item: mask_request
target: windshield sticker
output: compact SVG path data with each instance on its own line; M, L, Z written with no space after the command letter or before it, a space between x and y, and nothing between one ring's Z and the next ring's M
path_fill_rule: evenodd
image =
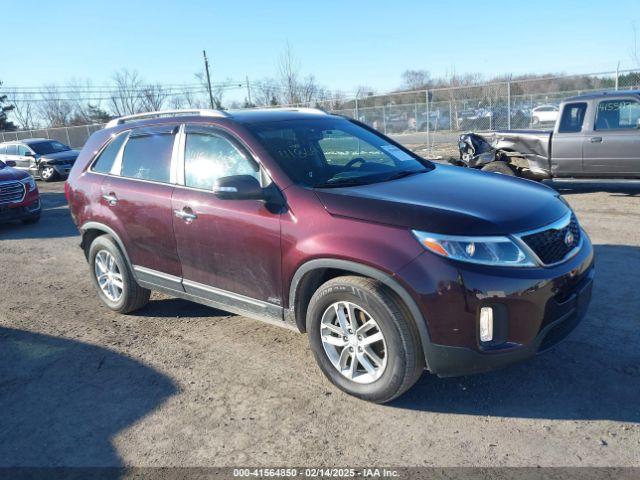
M412 156L395 146L391 145L383 145L379 148L381 148L387 153L396 159L401 161L414 160Z

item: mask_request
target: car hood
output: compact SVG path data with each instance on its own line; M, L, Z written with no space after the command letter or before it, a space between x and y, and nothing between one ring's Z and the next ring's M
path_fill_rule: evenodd
M66 151L42 155L40 158L43 160L75 160L79 154L79 150L70 150Z
M557 198L557 193L545 186L528 180L453 166L437 165L433 170L396 180L361 186L315 190L320 200L330 214L431 232L454 235L502 235L530 230L546 225L560 218L568 212L567 206Z
M20 180L29 176L27 173L8 166L0 167L0 182L15 180Z

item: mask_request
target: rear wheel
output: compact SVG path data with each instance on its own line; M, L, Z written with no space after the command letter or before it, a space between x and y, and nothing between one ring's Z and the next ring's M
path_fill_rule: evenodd
M43 166L40 170L40 176L42 180L46 182L50 182L56 180L58 177L58 175L54 168L50 166Z
M501 161L494 161L484 166L481 170L487 172L502 174L512 176L516 176L516 172L514 168L509 164L505 162Z
M317 290L310 301L307 316L307 328L310 344L320 368L330 381L345 392L363 399L379 403L388 402L401 395L415 383L424 370L424 358L416 329L394 297L381 283L369 278L346 276L329 280Z
M140 287L135 280L126 260L119 248L112 238L105 234L96 238L92 243L89 250L89 260L92 280L100 298L106 306L115 311L122 313L128 313L140 309L148 303L150 296L150 290Z

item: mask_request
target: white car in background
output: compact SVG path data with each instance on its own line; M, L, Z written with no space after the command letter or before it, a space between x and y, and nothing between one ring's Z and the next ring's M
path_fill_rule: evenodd
M558 115L559 109L556 105L541 105L532 109L531 113L533 125L539 125L545 123L555 123Z

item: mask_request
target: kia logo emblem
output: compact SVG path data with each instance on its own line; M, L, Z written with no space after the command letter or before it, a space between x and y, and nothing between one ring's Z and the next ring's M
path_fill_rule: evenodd
M567 231L564 238L564 242L568 247L572 245L574 241L574 236L572 232L571 231Z

